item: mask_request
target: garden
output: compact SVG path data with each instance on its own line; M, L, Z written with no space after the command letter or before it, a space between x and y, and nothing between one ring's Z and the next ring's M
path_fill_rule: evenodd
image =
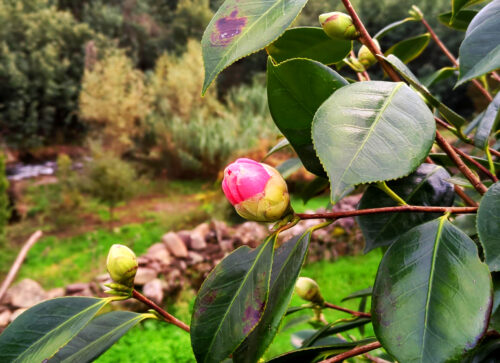
M376 362L497 362L500 355L500 92L500 0L380 0L110 0L0 0L0 362Z

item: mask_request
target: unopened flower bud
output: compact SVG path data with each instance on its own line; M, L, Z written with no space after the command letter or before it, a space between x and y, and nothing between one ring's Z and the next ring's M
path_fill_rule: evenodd
M328 36L334 39L348 39L350 40L357 39L360 35L353 23L352 18L348 15L344 13L340 12L331 12L319 15L319 21L325 32Z
M359 50L358 55L358 59L365 68L368 68L377 62L377 60L375 56L369 49L369 48L364 45L362 45L362 46ZM381 47L380 46L377 40L373 39L374 43L376 44L379 49Z
M278 221L287 214L291 212L289 195L286 182L278 171L267 164L259 163L250 159L240 158L225 168L222 188L227 198L234 207L239 215L246 219L255 221L266 222L271 222Z
M138 268L138 264L136 256L132 250L124 245L114 244L110 249L107 259L107 269L113 281L126 287L132 288L134 283L134 279Z
M318 304L323 304L324 300L320 292L318 284L312 279L304 277L299 277L296 282L295 287L295 291L299 297L300 297L304 300L312 302Z

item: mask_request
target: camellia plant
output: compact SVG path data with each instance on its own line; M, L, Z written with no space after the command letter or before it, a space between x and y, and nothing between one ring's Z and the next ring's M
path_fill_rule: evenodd
M465 32L457 60L436 35L417 6L410 10L409 17L386 27L371 37L349 0L342 0L347 13L318 14L321 27L290 27L308 0L225 0L208 26L202 40L205 69L204 92L222 70L241 58L264 48L268 53L267 86L270 113L285 138L270 152L291 146L304 167L318 177L307 189L309 195L329 189L333 205L351 193L363 193L357 210L311 214L293 213L285 181L271 166L241 158L226 168L222 189L239 214L251 220L276 223L272 233L255 249L241 247L223 259L210 273L198 293L189 327L135 290L133 283L137 262L132 250L113 245L108 258L108 269L113 280L109 298L70 297L44 301L22 314L0 335L0 362L85 362L96 358L138 322L152 317L175 325L189 333L197 362L259 362L280 329L284 316L309 308L315 313L310 322L316 330L302 339L299 347L273 359L269 362L338 362L361 355L375 362L494 362L500 355L500 184L497 177L499 150L500 93L495 94L499 86L500 50L500 0L490 1L478 11L469 7L483 1L453 0L451 12L438 16L446 26ZM356 217L366 242L365 253L377 248L385 251L373 286L344 299L361 299L359 312L326 302L315 281L298 277L314 231L344 217ZM469 82L489 105L470 123L429 91L430 86L447 78L456 78L456 86ZM413 74L407 64L420 55L432 38L449 59L451 64L422 81ZM377 41L401 24L411 22L427 31L382 50ZM98 314L111 301L136 298L153 309L146 314L118 311ZM304 219L319 219L318 224L278 246L278 234ZM346 320L327 322L322 313L325 308L346 312ZM384 70L383 80L372 80L368 70L377 63ZM288 307L294 290L307 302L300 307ZM376 336L364 336L367 324L372 324ZM351 69L357 80L340 75ZM363 309L371 295L371 311ZM359 328L360 340L349 332Z

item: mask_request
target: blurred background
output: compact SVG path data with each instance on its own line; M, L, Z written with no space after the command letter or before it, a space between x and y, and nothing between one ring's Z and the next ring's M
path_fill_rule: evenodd
M200 41L204 30L222 0L0 0L0 281L4 278L25 240L39 228L45 235L30 251L12 287L0 304L0 331L27 307L46 298L65 295L100 295L106 278L104 259L112 243L127 244L141 257L142 290L188 322L196 290L214 264L240 244L257 245L267 232L265 227L240 220L219 191L223 166L238 157L250 157L260 161L281 136L268 112L265 83L266 53L262 51L240 61L225 70L202 99L200 95L204 75ZM316 278L325 291L325 298L335 304L352 291L369 287L381 256L378 250L361 256L363 241L352 219L336 224L315 239L303 276ZM148 322L128 333L118 344L100 358L100 362L148 361L161 362L194 362L187 333L161 323ZM390 22L405 18L412 4L418 5L445 44L456 54L464 33L446 28L437 21L437 15L450 9L450 0L352 0L372 35ZM473 90L464 86L450 93L452 79L435 85L432 91L463 116L472 117L483 105ZM314 210L328 206L328 194L320 195L303 204L300 194L307 182L314 178L302 168L286 169L295 211ZM422 78L449 63L433 42L410 66ZM319 13L343 9L339 0L311 0L294 24L317 26ZM382 39L383 50L400 40L426 31L420 23L408 22ZM268 353L268 357L289 350L295 333L305 327L299 324L280 334ZM286 148L266 161L275 166L295 155ZM340 208L354 208L359 198L347 199ZM329 319L342 318L341 312L330 312ZM141 306L126 305L121 308L141 310ZM384 76L371 69L373 79ZM295 296L292 304L301 304Z

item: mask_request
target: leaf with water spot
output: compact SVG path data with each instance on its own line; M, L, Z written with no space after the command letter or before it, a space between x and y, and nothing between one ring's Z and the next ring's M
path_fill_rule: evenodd
M254 329L263 315L268 297L274 246L277 236L273 234L255 250L246 246L240 247L221 261L210 273L200 289L195 301L191 325L191 342L194 353L198 362L209 363L222 361L230 355Z
M202 93L204 93L209 86L221 71L236 61L263 48L278 38L290 25L308 0L226 0L218 10L203 33L202 46L205 71L205 76Z
M491 277L487 267L479 258L477 247L473 240L449 222L445 217L418 226L405 233L389 247L379 266L372 296L372 315L375 334L386 350L400 362L433 362L437 363L459 361L463 354L476 346L486 331L492 300L492 286Z
M400 178L409 174L419 166L427 155L433 143L435 134L435 122L431 112L419 95L403 83L371 81L357 83L345 86L338 90L324 102L315 114L312 127L313 142L318 156L328 174L331 185L331 200L335 204L356 185Z

